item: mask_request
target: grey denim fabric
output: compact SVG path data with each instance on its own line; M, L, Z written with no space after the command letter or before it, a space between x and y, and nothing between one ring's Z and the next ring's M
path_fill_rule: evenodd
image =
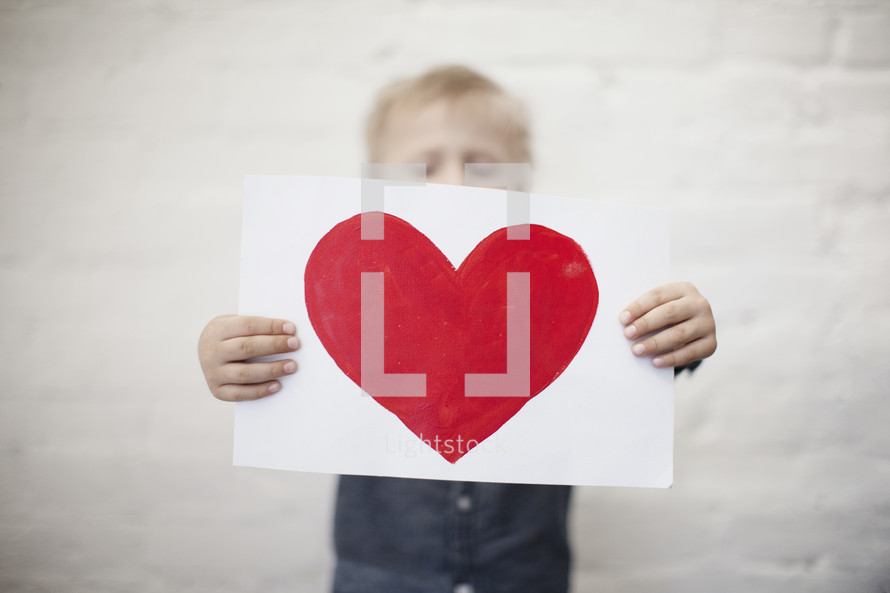
M335 522L335 548L338 555L333 587L336 593L562 593L568 590L570 555L567 534L567 519L571 486L481 483L358 476L342 476L339 483Z

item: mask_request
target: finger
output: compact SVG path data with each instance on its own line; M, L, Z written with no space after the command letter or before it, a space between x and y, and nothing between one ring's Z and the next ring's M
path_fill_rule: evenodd
M704 324L696 321L691 320L660 331L649 337L634 344L631 349L636 356L643 356L678 349L706 335Z
M220 344L218 355L222 361L241 361L264 356L295 351L300 347L300 341L298 337L291 335L262 335L260 336L241 336L228 339Z
M671 367L682 366L705 358L712 355L716 349L716 339L712 336L706 336L690 343L679 349L658 355L652 358L652 364L657 367Z
M206 350L210 345L215 344L222 340L222 336L227 332L226 327L232 323L231 319L237 316L232 315L221 315L212 319L204 328L199 338L199 350Z
M281 386L278 381L269 381L260 384L244 385L228 384L222 385L213 391L214 396L223 401L236 402L256 400L271 395L280 391Z
M628 324L646 313L656 307L663 304L680 298L695 291L694 286L687 282L677 282L657 287L645 293L627 306L619 315L619 321L624 325Z
M286 320L252 316L235 316L222 319L220 339L224 340L236 337L244 336L265 335L295 335L296 331L296 326L291 322Z
M682 297L676 300L670 301L656 307L626 326L623 332L626 338L632 339L669 326L681 323L694 317L697 310L694 301L687 297Z
M222 367L220 375L222 384L230 384L245 385L261 383L272 380L294 373L297 369L296 361L291 360L279 360L281 361L245 363L231 363Z

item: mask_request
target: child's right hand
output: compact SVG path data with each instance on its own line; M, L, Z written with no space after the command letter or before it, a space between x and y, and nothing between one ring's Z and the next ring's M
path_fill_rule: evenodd
M295 325L289 321L259 317L224 315L210 321L201 334L198 345L199 358L205 379L212 394L220 400L229 401L242 401L259 399L277 392L282 387L276 379L296 371L296 362L292 360L282 360L271 362L246 362L250 359L275 354L291 352L299 348L300 344Z

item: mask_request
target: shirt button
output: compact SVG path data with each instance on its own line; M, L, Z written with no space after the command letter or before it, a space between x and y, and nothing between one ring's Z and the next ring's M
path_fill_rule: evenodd
M472 507L472 500L470 496L466 495L460 495L456 501L456 505L459 510L464 512L469 511ZM472 593L472 586L470 589L465 592L462 590L458 591L456 588L455 590L456 593Z
M474 589L472 585L468 583L462 583L456 585L453 590L453 593L474 593Z

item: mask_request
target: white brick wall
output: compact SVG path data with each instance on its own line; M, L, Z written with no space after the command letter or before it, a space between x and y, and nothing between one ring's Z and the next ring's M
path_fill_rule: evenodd
M695 281L717 313L720 348L694 376L677 381L676 480L671 491L577 488L572 522L576 591L890 592L890 369L890 239L890 3L886 0L619 0L540 3L490 2L153 2L0 0L0 304L2 308L0 418L0 591L23 592L322 591L332 562L329 531L333 482L329 477L231 468L232 407L214 400L203 385L195 354L196 337L211 315L236 310L241 184L245 173L356 175L363 156L358 133L371 93L386 80L444 61L464 61L494 76L529 102L535 119L538 191L667 206L672 210L674 275Z

